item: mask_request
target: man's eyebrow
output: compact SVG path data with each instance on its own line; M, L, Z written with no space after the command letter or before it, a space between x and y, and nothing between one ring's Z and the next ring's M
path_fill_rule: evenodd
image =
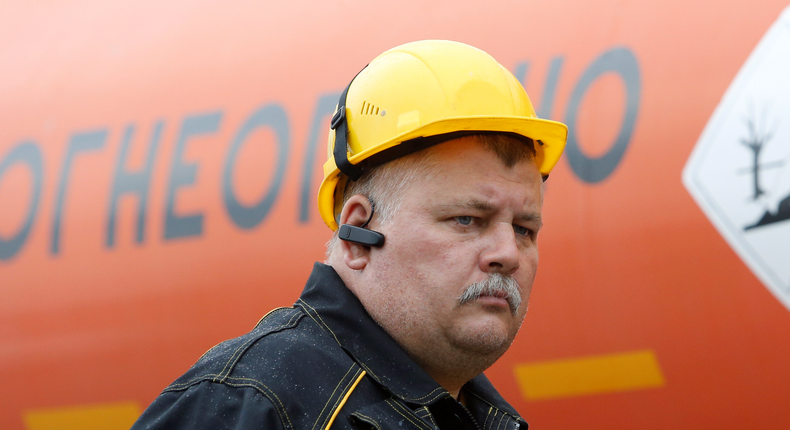
M527 222L533 222L537 223L542 226L542 218L540 214L538 213L530 212L521 215L517 217L520 221Z
M467 200L458 199L442 205L440 206L447 208L463 208L472 209L480 211L489 212L495 210L494 206L486 201L477 199Z
M481 200L474 199L464 203L462 205L470 208L482 211L492 211L495 209L493 205L488 202Z
M495 210L495 207L490 203L484 200L474 199L468 201L457 201L445 206L451 206L462 207L487 212ZM519 221L535 223L536 222L542 225L542 218L540 213L532 212L531 211L519 215L516 217Z

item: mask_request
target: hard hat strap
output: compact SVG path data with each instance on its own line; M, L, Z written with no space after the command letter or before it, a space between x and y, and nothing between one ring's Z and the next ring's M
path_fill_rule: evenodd
M356 77L355 76L341 94L337 111L334 115L331 121L331 129L335 130L335 139L333 153L335 163L339 170L349 178L354 181L358 180L362 175L363 171L348 160L348 125L346 115L346 103L347 95L351 85Z

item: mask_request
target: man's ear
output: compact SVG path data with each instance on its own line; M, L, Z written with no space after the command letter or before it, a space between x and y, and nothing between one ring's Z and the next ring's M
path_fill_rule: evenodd
M339 225L346 224L359 227L365 224L369 219L373 209L369 200L364 195L356 194L349 198L344 205L340 215ZM351 270L363 270L369 262L371 247L348 241L339 240L339 242L344 262Z

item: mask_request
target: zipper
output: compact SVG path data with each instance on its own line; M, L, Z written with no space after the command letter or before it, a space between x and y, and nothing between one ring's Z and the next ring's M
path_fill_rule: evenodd
M481 430L481 428L470 411L461 403L459 401L458 403L463 409L474 425L477 430Z

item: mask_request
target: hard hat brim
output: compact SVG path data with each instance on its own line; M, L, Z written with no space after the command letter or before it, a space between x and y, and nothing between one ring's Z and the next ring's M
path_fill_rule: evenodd
M400 134L385 142L378 144L358 153L349 156L349 162L356 164L376 154L415 138L441 135L455 132L468 131L515 133L532 139L535 143L536 156L535 163L542 176L547 176L557 163L565 147L568 132L567 125L556 121L518 116L466 116L439 120ZM334 231L338 228L335 218L335 209L339 202L335 201L337 184L342 175L331 156L324 166L324 179L319 187L318 204L320 214L324 222Z

